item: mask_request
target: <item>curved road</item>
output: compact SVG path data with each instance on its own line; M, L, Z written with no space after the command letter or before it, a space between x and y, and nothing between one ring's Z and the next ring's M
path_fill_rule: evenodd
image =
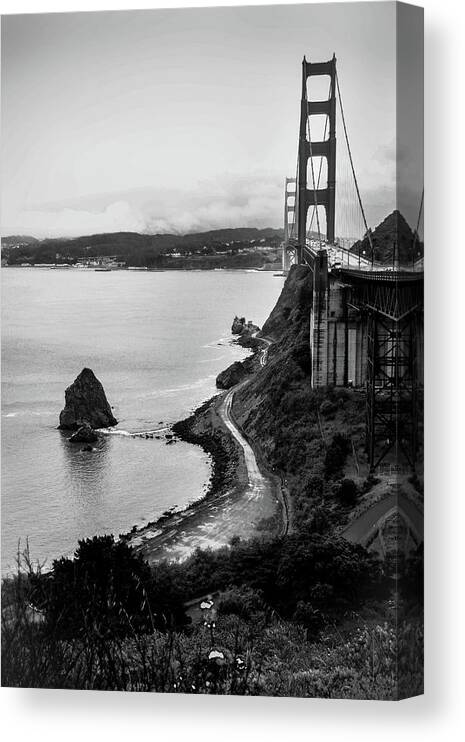
M151 563L164 559L173 560L183 559L189 556L198 548L217 548L229 544L232 538L238 534L243 540L256 536L256 526L263 519L267 520L275 516L277 502L281 499L283 524L280 535L286 535L289 523L288 508L285 486L279 483L278 477L266 477L260 470L254 450L236 423L232 414L232 405L235 392L244 387L250 381L247 379L227 391L217 410L224 425L242 449L246 466L247 480L245 488L243 484L235 486L211 500L207 500L196 507L174 516L172 520L162 529L158 524L149 525L131 538L131 544L144 553L144 557ZM266 366L269 347L273 342L267 338L259 339L266 345L260 352L259 361L261 366Z
M247 499L255 499L270 494L272 489L269 479L262 474L259 468L255 454L251 446L246 439L233 419L231 413L233 400L235 392L247 384L248 379L235 386L228 391L219 409L219 414L222 420L229 431L242 448L248 476L248 488Z
M267 338L263 337L264 338L256 338L259 340L264 343L265 343L265 348L263 348L260 352L260 356L259 361L261 366L265 366L267 362L268 358L268 352L269 348L273 342L273 341Z
M249 501L267 497L273 498L276 487L260 470L254 450L241 431L232 414L232 406L235 393L249 383L248 378L233 387L228 391L218 411L223 422L231 434L242 448L248 476L248 487L244 496ZM277 486L283 508L282 512L283 522L282 533L287 534L289 526L289 509L283 486ZM267 338L257 338L266 345L260 352L259 362L262 367L266 365L268 358L268 351L273 341Z

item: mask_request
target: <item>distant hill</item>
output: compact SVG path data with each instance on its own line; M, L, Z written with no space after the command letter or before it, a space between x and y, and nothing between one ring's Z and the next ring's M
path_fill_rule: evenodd
M53 238L41 240L31 237L21 241L15 236L2 237L2 253L11 265L22 262L45 263L72 262L79 258L116 255L130 265L151 265L164 255L168 255L173 252L186 253L203 250L210 254L227 250L237 252L241 249L267 244L273 247L278 247L283 237L283 230L268 228L263 229L251 228L228 228L184 235L174 234L143 234L135 232L120 232L89 235L73 238Z
M402 215L398 210L393 210L376 228L371 235L375 260L382 263L392 263L394 256L394 247L397 243L398 256L401 264L411 263L413 259L417 259L423 255L423 243L418 240L414 240L414 233ZM371 258L371 249L369 240L366 235L362 240L356 241L350 250L356 254L365 253L367 258Z
M6 248L32 244L38 243L40 241L38 239L32 236L28 235L10 235L1 238L1 246Z

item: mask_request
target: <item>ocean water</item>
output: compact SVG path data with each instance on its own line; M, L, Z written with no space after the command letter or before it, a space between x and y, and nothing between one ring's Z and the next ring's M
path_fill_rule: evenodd
M225 367L248 353L230 342L230 325L236 312L262 325L279 295L284 280L267 273L240 271L176 272L108 272L15 268L1 270L2 286L2 572L9 572L19 545L23 548L28 538L31 557L43 561L74 552L78 539L100 533L119 533L156 518L171 507L180 508L202 496L210 475L210 460L200 448L181 442L168 446L161 440L130 437L127 433L161 429L186 415L215 392L215 376ZM68 435L56 429L59 413L64 405L64 391L85 365L91 367L102 383L119 423L114 433L101 439L91 454L69 444Z

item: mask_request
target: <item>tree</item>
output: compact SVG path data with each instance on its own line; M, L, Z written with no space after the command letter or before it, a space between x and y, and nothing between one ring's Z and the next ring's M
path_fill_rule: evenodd
M340 482L339 497L341 503L345 506L352 508L356 505L358 493L358 489L357 486L353 480L349 478L345 478Z
M325 477L329 479L341 473L345 463L349 450L349 442L346 437L336 432L327 450L324 463L325 473Z
M168 591L164 603L160 589L157 590L149 565L124 542L115 542L113 535L106 535L80 541L73 559L64 558L54 561L52 572L49 578L46 611L48 628L63 636L85 636L92 632L100 636L115 637L154 628L165 628L174 607L172 597Z

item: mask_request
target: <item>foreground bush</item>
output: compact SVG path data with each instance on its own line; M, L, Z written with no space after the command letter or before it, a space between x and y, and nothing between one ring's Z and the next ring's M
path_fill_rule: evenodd
M181 598L174 596L170 586L161 580L156 584L150 566L124 542L115 542L114 536L102 536L80 541L73 559L64 558L54 561L51 572L47 575L33 576L32 583L35 588L35 596L40 595L40 604L45 614L47 628L55 635L66 637L83 636L92 631L113 638L154 628L163 629L172 624L181 622L184 615Z
M30 567L2 585L2 682L5 686L259 695L390 698L421 687L421 627L418 617L402 624L396 605L396 616L383 608L388 586L378 563L363 549L335 537L331 539L314 533L297 533L282 539L235 542L231 548L213 552L199 550L184 564L158 564L153 570L125 544L116 543L112 537L100 537L79 543L74 559L57 560L47 575ZM215 610L191 626L183 610L186 600L215 592ZM369 604L373 606L369 625L356 615L362 609L367 614ZM399 646L395 631L396 621L402 627Z
M197 625L188 633L155 631L113 640L93 634L84 639L60 640L24 624L6 632L2 644L2 682L4 686L187 693L375 699L393 700L410 692L420 693L422 688L422 630L419 624L405 624L400 627L400 641L404 646L404 667L398 668L396 660L398 649L394 623L366 625L359 620L359 626L348 633L331 632L315 642L306 642L306 630L289 622L255 612L252 621L247 621L234 614L220 615L214 627Z

